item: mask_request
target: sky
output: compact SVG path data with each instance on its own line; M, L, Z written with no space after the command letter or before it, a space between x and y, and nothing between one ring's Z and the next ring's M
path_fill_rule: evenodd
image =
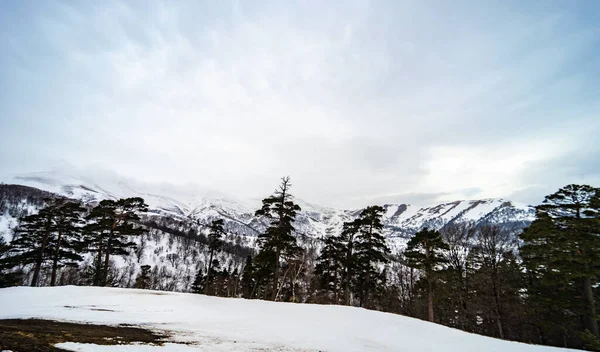
M67 169L86 174L107 173L148 184L198 185L244 198L267 196L274 190L282 176L290 175L295 196L316 204L346 208L385 203L433 204L445 201L499 197L533 205L565 184L576 183L600 185L600 2L592 0L570 1L231 1L9 1L0 1L0 174Z

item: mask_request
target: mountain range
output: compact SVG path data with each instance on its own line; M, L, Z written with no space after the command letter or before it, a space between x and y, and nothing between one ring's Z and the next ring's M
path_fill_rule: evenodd
M214 191L206 191L185 193L179 190L169 193L169 189L155 189L150 192L145 189L136 189L135 185L128 184L120 180L105 180L101 183L87 177L81 177L55 172L38 172L12 176L2 181L7 184L19 184L36 188L93 204L101 200L135 196L144 198L149 207L149 215L157 217L168 217L182 221L206 224L214 218L223 218L229 231L236 234L246 236L255 236L265 228L265 224L253 214L261 203L250 201L242 201ZM402 242L417 231L425 227L439 229L449 224L470 221L476 224L481 223L499 224L516 228L525 227L534 218L534 207L518 204L505 199L491 198L492 199L460 200L430 206L418 207L407 204L383 204L385 211L383 218L386 236L394 243L394 238ZM338 233L344 221L354 219L362 209L336 209L312 204L299 199L295 199L302 209L296 221L296 228L299 235L318 239L329 233Z

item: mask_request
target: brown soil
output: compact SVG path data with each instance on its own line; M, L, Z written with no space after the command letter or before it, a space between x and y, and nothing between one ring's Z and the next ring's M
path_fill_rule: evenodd
M0 351L5 350L16 352L47 352L66 351L53 346L54 344L66 342L90 343L104 345L110 345L127 344L135 342L159 345L167 336L161 335L139 327L123 326L113 326L70 323L39 319L6 319L0 321Z

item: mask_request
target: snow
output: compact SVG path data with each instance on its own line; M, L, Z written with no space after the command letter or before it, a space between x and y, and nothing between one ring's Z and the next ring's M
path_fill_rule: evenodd
M146 184L113 175L78 175L67 172L56 171L31 173L15 175L6 179L10 183L24 184L89 202L109 198L139 196L144 198L150 209L150 214L159 217L164 216L188 222L192 217L196 223L206 224L216 218L225 218L226 227L232 232L242 235L254 236L265 228L263 223L253 215L260 202L242 201L218 192L193 186L176 186L165 184ZM534 216L529 207L521 205L512 205L508 208L501 206L505 201L501 199L486 199L482 200L464 200L424 207L407 206L407 210L394 217L401 204L385 204L386 212L383 218L384 225L393 230L389 235L406 235L427 227L438 229L450 222L479 221L485 217L488 222L531 221ZM302 208L296 223L297 232L313 238L321 238L330 233L339 233L343 222L354 219L360 211L335 209L312 204L296 197L296 201Z
M0 289L0 318L41 318L102 324L133 324L172 335L170 342L162 346L135 345L103 346L73 343L64 343L57 346L74 351L133 351L169 352L174 351L250 351L263 350L286 351L429 351L463 352L470 351L505 352L542 352L559 351L559 349L504 341L476 335L407 317L350 307L268 302L264 301L211 297L191 294L128 289L66 286L37 288L23 287Z
M10 242L12 239L12 231L15 226L16 226L17 222L17 220L12 217L8 214L2 214L4 215L0 215L0 237L3 237L6 242Z

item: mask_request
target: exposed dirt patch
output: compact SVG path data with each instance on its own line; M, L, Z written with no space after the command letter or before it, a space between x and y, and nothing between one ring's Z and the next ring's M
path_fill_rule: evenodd
M10 350L14 352L54 352L67 350L54 347L54 344L65 342L91 343L102 345L110 345L129 344L134 342L158 345L167 337L139 327L97 325L59 322L50 320L36 319L7 319L0 321L0 350Z

